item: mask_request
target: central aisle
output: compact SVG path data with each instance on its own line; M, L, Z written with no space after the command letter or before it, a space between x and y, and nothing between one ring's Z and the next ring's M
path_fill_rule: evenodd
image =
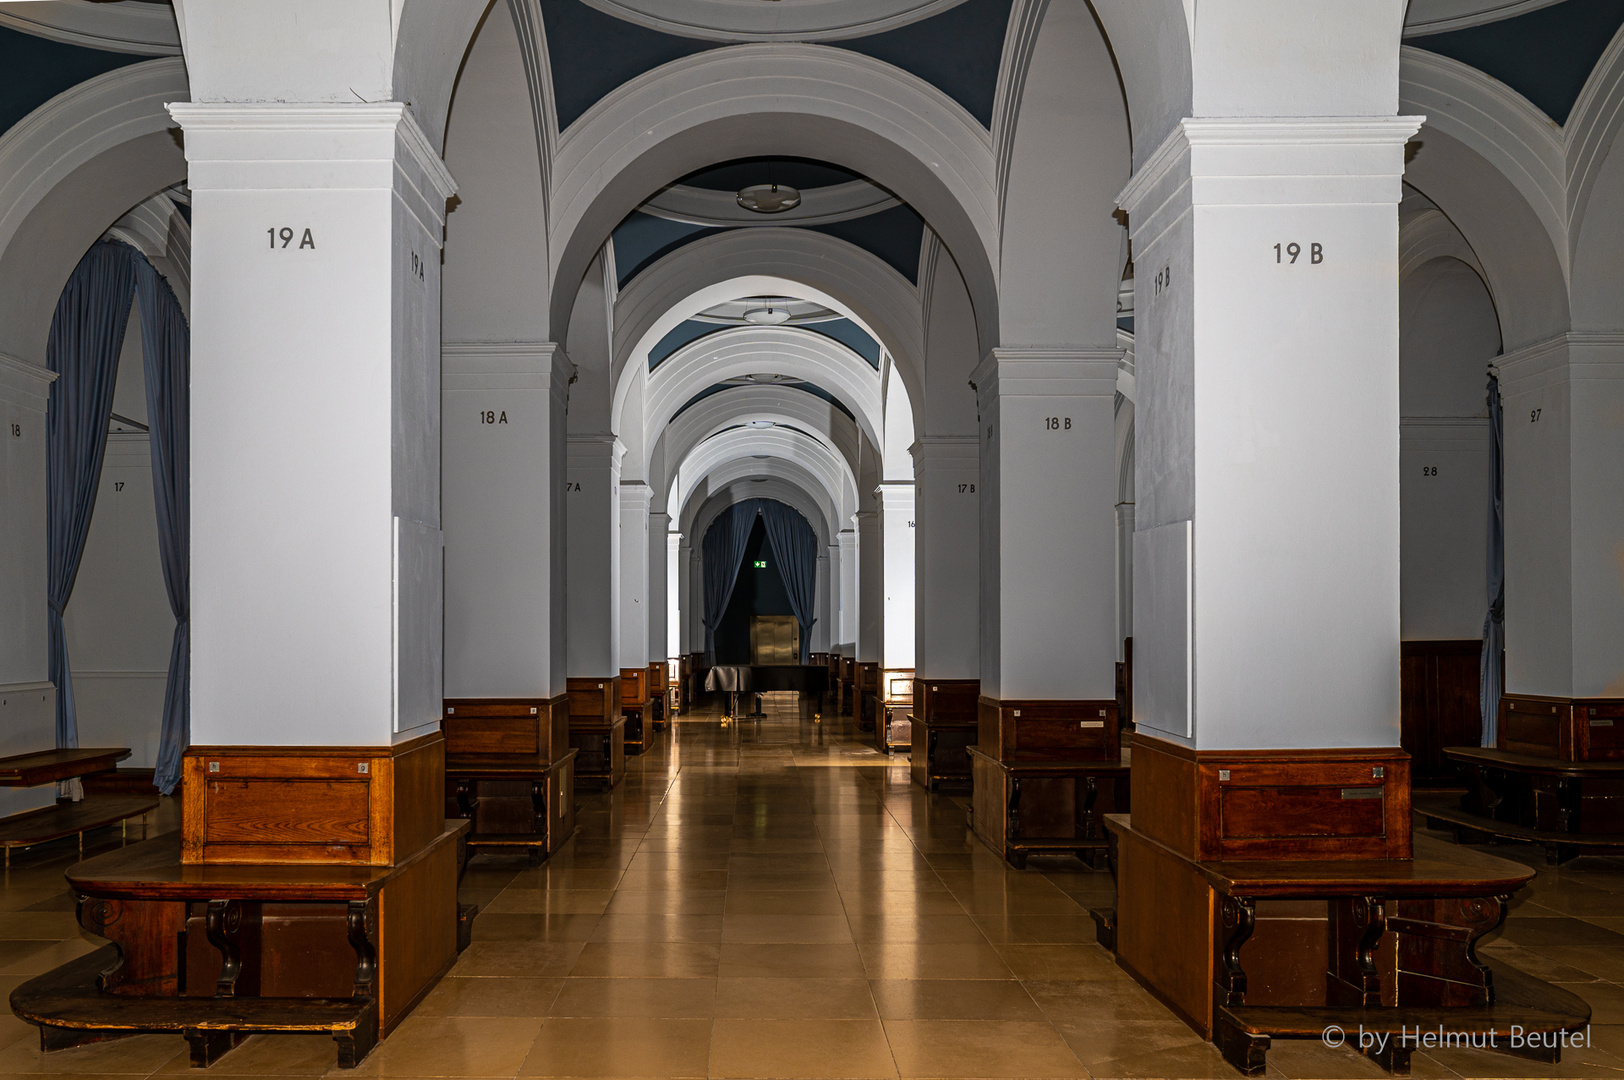
M581 795L579 835L543 869L516 871L479 859L465 878L464 898L481 904L472 946L441 986L359 1070L393 1075L719 1077L1079 1077L1091 1075L1227 1075L1220 1058L1119 970L1097 944L1087 906L1110 900L1110 877L1081 867L1049 875L1009 870L967 833L964 796L929 796L909 782L906 755L886 759L858 739L850 720L821 722L786 694L768 696L767 719L723 726L716 711L679 720L646 754L629 762L625 783L609 795Z

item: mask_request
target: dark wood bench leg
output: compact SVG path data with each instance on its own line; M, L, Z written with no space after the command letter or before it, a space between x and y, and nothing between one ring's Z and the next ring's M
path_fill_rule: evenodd
M1250 1034L1220 1015L1215 1026L1214 1041L1225 1060L1245 1076L1262 1076L1266 1070L1266 1055L1271 1043L1271 1036L1264 1034Z
M354 1028L348 1031L335 1032L335 1042L337 1046L337 1067L344 1069L354 1068L371 1052L378 1040L378 1017L375 1002L368 1009Z
M1225 897L1222 907L1222 920L1225 937L1221 956L1222 966L1215 976L1215 997L1218 1005L1243 1005L1247 987L1247 978L1239 958L1240 951L1255 929L1255 905L1251 899L1243 897Z
M1399 1076L1409 1076L1411 1072L1411 1055L1414 1049L1408 1045L1400 1046L1398 1038L1390 1038L1381 1047L1373 1046L1361 1048L1362 1052L1390 1075Z
M183 1034L188 1044L190 1052L190 1064L192 1068L208 1068L247 1037L245 1033L223 1030L193 1028L184 1030Z
M1016 850L1013 845L1020 839L1020 815L1019 806L1022 792L1020 778L1011 777L1009 783L1009 791L1007 803L1005 854L1006 861L1016 869L1025 869L1027 858L1026 852Z

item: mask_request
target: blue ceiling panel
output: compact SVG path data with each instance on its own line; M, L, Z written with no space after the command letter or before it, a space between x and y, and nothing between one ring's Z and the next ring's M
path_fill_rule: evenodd
M730 328L723 325L690 319L681 323L666 335L650 349L648 365L651 370L684 346L710 333Z
M1446 56L1478 69L1516 90L1559 124L1565 123L1593 68L1624 21L1624 0L1568 0L1519 16L1451 32L1408 39L1405 43Z
M815 384L803 382L778 384L774 388L783 389L792 389L811 394L831 404L849 418L855 421L855 415L844 403L830 392ZM706 398L725 391L738 388L740 384L726 383L719 383L708 387L697 394L688 401L674 414L673 419Z
M722 43L669 35L610 16L576 0L540 0L560 131L567 128L598 101L629 80L664 64L718 46Z
M0 135L49 99L79 83L112 70L149 59L142 56L98 50L54 41L0 26Z
M874 255L898 271L912 284L918 285L918 267L924 227L923 218L910 206L903 204L860 218L805 227L853 244Z
M880 345L857 324L848 319L843 318L815 323L805 324L803 328L817 332L838 341L859 354L873 367L878 371L880 359Z
M612 238L618 286L623 287L640 271L670 252L705 235L728 230L674 221L633 210L613 231Z
M946 93L990 130L999 68L1012 0L967 0L940 14L893 30L860 38L829 43L884 61L915 75Z

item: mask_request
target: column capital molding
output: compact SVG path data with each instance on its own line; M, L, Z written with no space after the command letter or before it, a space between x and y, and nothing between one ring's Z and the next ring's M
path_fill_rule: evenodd
M996 396L1111 396L1116 392L1117 366L1123 354L1121 348L1059 345L1000 347L993 349L971 375L970 382L982 403Z
M193 190L270 190L393 189L426 223L444 224L446 201L458 188L438 151L404 103L258 103L177 101L166 105L171 117L183 128L189 180Z
M58 374L44 367L28 363L0 352L0 400L27 409L43 413L47 409L50 386L58 378Z
M599 467L604 466L611 467L618 473L627 448L613 433L571 434L566 437L566 458L569 466Z
M1228 205L1396 203L1402 198L1403 148L1425 120L1425 116L1351 116L1339 117L1183 118L1133 175L1118 196L1118 205L1130 215L1131 232L1142 250L1193 205Z
M620 506L622 510L647 515L654 494L648 484L640 480L623 480L619 486Z
M489 390L550 390L561 398L566 394L572 366L559 344L548 341L445 341L441 343L442 389L453 391Z
M1497 358L1491 367L1500 377L1502 394L1509 397L1554 385L1583 381L1624 379L1624 331L1565 331L1523 346Z

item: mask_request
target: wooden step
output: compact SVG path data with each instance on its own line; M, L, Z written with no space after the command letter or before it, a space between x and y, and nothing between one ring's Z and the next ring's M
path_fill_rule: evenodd
M185 997L145 996L103 993L99 988L99 975L119 962L118 947L109 945L22 984L11 995L10 1004L17 1017L40 1027L42 1051L49 1051L143 1033L179 1032L189 1041L192 1067L207 1067L249 1035L259 1033L331 1033L338 1044L338 1067L350 1068L359 1063L377 1042L378 1026L376 1001L370 997L328 998Z
M32 787L101 772L113 770L118 762L129 757L132 752L127 748L63 748L0 758L0 787Z
M1548 864L1555 865L1581 855L1610 855L1624 850L1624 834L1592 833L1571 833L1542 830L1519 824L1485 817L1460 807L1457 795L1433 795L1413 794L1412 813L1425 819L1428 828L1447 827L1454 835L1457 843L1471 843L1468 833L1478 833L1491 838L1536 844L1545 848Z

